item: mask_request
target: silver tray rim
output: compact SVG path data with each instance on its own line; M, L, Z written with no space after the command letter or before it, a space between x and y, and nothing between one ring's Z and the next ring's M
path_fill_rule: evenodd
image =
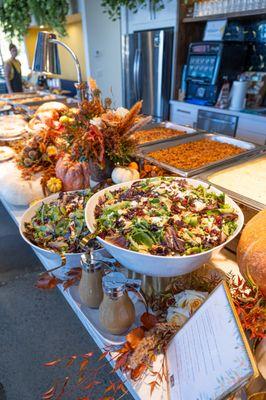
M156 149L149 149L149 147L157 146L154 144L138 150L140 151L136 153L136 156L140 158L148 161L153 164L185 178L197 175L201 173L212 169L220 165L229 165L235 161L241 160L249 157L252 155L259 153L265 149L266 149L266 145L258 145L254 143L242 140L237 138L214 133L199 133L195 135L188 135L184 138L167 140L159 144L166 144L166 146L161 148L166 148L173 147L180 144L198 141L205 138L211 139L213 138L226 139L222 142L237 145L242 148L247 149L246 145L250 147L244 152L240 154L232 156L228 158L211 163L198 168L187 170L174 167L162 162L160 162L151 157L147 156L146 153L152 151L156 151Z
M235 192L222 186L213 183L208 179L210 175L234 166L240 165L244 163L245 162L251 161L266 156L266 148L265 151L252 156L247 158L244 160L238 160L238 162L225 166L218 166L214 169L210 171L207 171L202 174L197 175L195 178L197 178L208 184L212 185L220 190L224 192L229 196L233 198L236 202L240 203L248 207L250 207L258 211L260 211L266 209L266 204L264 204L250 198Z

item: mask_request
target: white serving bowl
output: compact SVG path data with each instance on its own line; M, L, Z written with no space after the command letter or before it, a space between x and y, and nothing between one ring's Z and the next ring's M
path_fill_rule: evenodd
M38 254L38 255L47 260L49 264L48 267L50 269L60 265L61 263L61 257L57 254L51 250L47 250L40 247L34 244L25 236L24 232L25 222L30 222L31 218L35 215L36 211L41 205L43 203L49 203L53 201L59 197L59 193L55 193L45 198L40 200L26 210L22 217L20 221L19 228L20 233L22 237ZM63 253L66 257L66 262L65 266L54 272L54 275L61 276L70 269L74 267L78 267L80 264L80 258L83 253ZM72 192L65 192L68 193L74 193Z
M197 254L184 256L160 256L141 253L122 248L98 237L97 238L104 248L117 260L125 267L131 270L148 276L165 277L171 277L190 273L209 261L211 257L219 252L223 247L237 236L241 230L244 222L244 217L242 212L238 205L230 198L226 195L226 203L231 205L235 210L239 217L237 222L238 226L233 235L225 242L205 252ZM85 213L85 218L87 226L91 232L94 232L96 223L94 213L94 211L99 199L107 192L111 192L124 187L130 187L134 181L130 181L103 189L92 196L86 204ZM187 181L194 186L202 185L208 189L209 185L199 180L187 178ZM211 185L211 190L218 194L224 193L212 186ZM184 178L176 178L180 179Z

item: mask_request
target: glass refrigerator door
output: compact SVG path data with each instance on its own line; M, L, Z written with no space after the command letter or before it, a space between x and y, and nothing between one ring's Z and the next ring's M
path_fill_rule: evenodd
M145 114L151 115L155 117L162 118L163 116L162 96L163 74L164 44L165 34L164 30L158 31L147 31L135 33L137 36L137 46L135 53L133 69L134 85L134 91L138 100L143 100L143 105L142 112Z

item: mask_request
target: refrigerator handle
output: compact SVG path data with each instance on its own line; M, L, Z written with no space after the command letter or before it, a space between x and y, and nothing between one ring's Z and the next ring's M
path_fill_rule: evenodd
M137 66L137 89L138 99L139 101L141 97L141 93L140 88L141 87L140 80L140 67L141 55L141 51L142 50L138 49L138 53Z
M133 66L133 81L134 93L137 101L140 97L140 85L139 80L140 62L140 49L136 49L135 52Z
M138 52L140 50L136 49L135 51L133 65L133 83L134 93L136 100L138 100L138 96L137 83L137 68Z

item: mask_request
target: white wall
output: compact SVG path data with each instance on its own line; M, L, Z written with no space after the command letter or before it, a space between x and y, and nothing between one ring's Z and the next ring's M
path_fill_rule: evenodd
M87 71L89 75L96 79L98 85L101 89L104 97L108 96L112 98L115 106L120 106L122 103L122 83L120 33L120 21L112 21L103 13L103 9L101 6L101 0L81 0L80 6L81 10L84 34L84 41L86 37L87 42L85 46L85 51L87 51Z

